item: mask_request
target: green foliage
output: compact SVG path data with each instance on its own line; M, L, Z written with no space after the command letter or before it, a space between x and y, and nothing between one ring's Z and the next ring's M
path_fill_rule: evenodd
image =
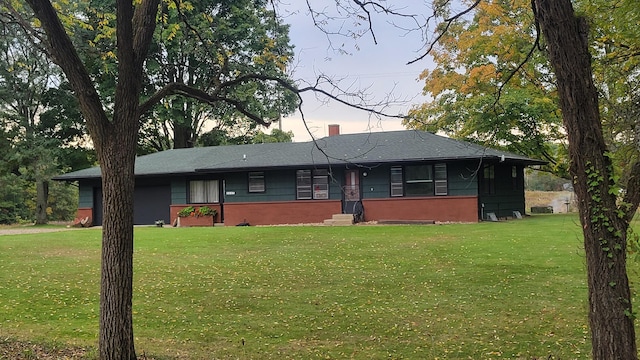
M410 128L423 129L434 132L443 132L449 136L550 161L550 170L566 177L567 162L565 153L555 149L566 141L561 126L561 119L551 73L546 60L540 52L534 52L525 65L516 71L518 67L525 59L535 40L529 1L517 1L481 2L473 13L473 17L462 17L454 22L432 53L437 68L424 71L420 78L425 81L424 93L434 100L413 108L404 124Z
M3 129L0 140L0 170L13 175L4 175L1 181L8 183L3 187L8 193L3 195L1 223L8 223L37 219L36 209L42 209L41 216L49 215L58 220L72 220L77 197L71 198L75 192L66 186L51 185L49 197L55 204L37 204L38 199L45 203L44 192L39 199L36 193L36 183L42 184L41 189L45 189L51 178L65 169L75 169L87 167L95 163L95 155L79 146L85 138L83 120L76 100L65 82L60 83L58 88L53 87L53 82L59 82L59 72L42 53L38 48L33 45L15 24L0 22L0 123Z
M75 218L78 205L78 188L76 184L66 182L52 181L49 186L49 195L47 212L50 220L53 221L70 221Z
M575 215L540 215L517 221L433 226L362 226L345 228L315 227L137 228L133 310L136 317L137 348L150 357L169 358L179 352L184 359L221 358L340 358L369 359L502 358L525 359L539 358L582 359L590 358L589 333L587 322L587 287L578 221ZM99 288L95 281L100 271L100 230L0 237L0 304L6 305L0 313L1 337L37 341L48 339L90 347L96 344ZM628 271L638 271L640 263L632 263Z
M9 174L0 175L0 224L11 224L23 222L26 219L33 219L33 213L28 205L28 199L30 199L30 195L28 191L29 183L18 175L9 173Z
M640 159L638 144L637 120L640 115L640 48L640 35L637 30L637 25L640 14L636 0L623 0L614 2L598 0L577 2L577 10L589 19L591 31L590 37L592 48L594 78L599 90L600 112L604 129L603 134L612 151L610 158L615 166L615 172L624 184L628 179L629 168Z
M221 100L215 104L201 104L196 100L176 95L165 98L155 109L143 126L142 146L160 151L169 147L192 147L199 143L199 138L207 127L226 134L226 139L237 139L241 136L253 136L256 132L256 123L237 111L233 103L239 103L248 111L271 123L293 111L297 101L293 94L276 83L257 81L233 81L238 78L254 75L276 76L287 80L286 69L292 59L293 53L288 36L288 27L277 21L275 14L266 8L266 2L261 0L231 1L227 0L214 3L201 2L183 3L179 11L172 3L163 7L159 19L153 51L147 65L149 84L146 91L153 92L172 82L183 83L215 93ZM204 143L223 143L208 136Z
M202 206L197 209L196 216L215 216L217 213L218 212L214 209L209 208L211 207L206 206Z
M215 216L217 213L217 211L207 206L201 206L197 208L193 206L187 206L179 211L177 215L180 217L188 217L193 216L197 217L204 216Z
M192 216L194 213L195 215L195 208L192 206L187 206L179 211L177 215L180 217L185 217Z
M571 182L567 179L556 176L549 172L529 169L525 169L525 187L527 190L538 191L561 191L566 190L572 186Z
M264 143L277 143L292 142L293 137L294 135L292 131L287 131L287 132L277 129L272 129L271 134L267 134L259 130L251 142L255 144Z

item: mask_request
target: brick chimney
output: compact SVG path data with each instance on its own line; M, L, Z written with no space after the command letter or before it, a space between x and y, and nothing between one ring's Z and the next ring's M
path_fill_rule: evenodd
M340 135L340 125L336 124L331 124L329 125L328 126L328 135L331 136Z

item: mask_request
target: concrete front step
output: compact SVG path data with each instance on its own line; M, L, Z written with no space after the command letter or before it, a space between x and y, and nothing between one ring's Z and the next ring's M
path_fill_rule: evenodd
M325 225L336 226L343 226L352 225L353 223L353 215L351 214L333 214L331 219L327 219L323 221Z

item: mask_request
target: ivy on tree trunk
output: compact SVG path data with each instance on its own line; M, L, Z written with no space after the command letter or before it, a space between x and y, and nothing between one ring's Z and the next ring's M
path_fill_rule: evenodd
M637 209L637 202L619 204L612 168L603 135L598 102L598 94L593 82L591 63L588 44L588 26L584 19L576 17L570 0L532 0L536 17L547 43L548 54L556 76L561 109L569 143L570 169L574 184L584 238L589 294L589 320L591 331L593 359L637 359L634 322L626 264L627 233L632 213Z

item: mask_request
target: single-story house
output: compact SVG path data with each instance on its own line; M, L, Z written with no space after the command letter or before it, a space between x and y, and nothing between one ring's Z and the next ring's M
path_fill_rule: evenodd
M137 157L135 169L134 223L139 224L153 224L158 220L175 225L180 210L186 207L206 205L218 211L214 222L229 225L244 223L253 225L311 223L319 223L335 214L362 213L365 221L397 220L402 221L431 221L474 222L487 219L490 212L499 217L511 217L515 211L525 214L524 171L525 166L546 164L545 162L421 131L412 130L340 135L338 125L330 125L329 136L314 141L294 143L277 143L174 149ZM91 218L94 225L102 224L102 204L101 175L99 166L58 176L56 180L77 181L79 185L79 218Z

